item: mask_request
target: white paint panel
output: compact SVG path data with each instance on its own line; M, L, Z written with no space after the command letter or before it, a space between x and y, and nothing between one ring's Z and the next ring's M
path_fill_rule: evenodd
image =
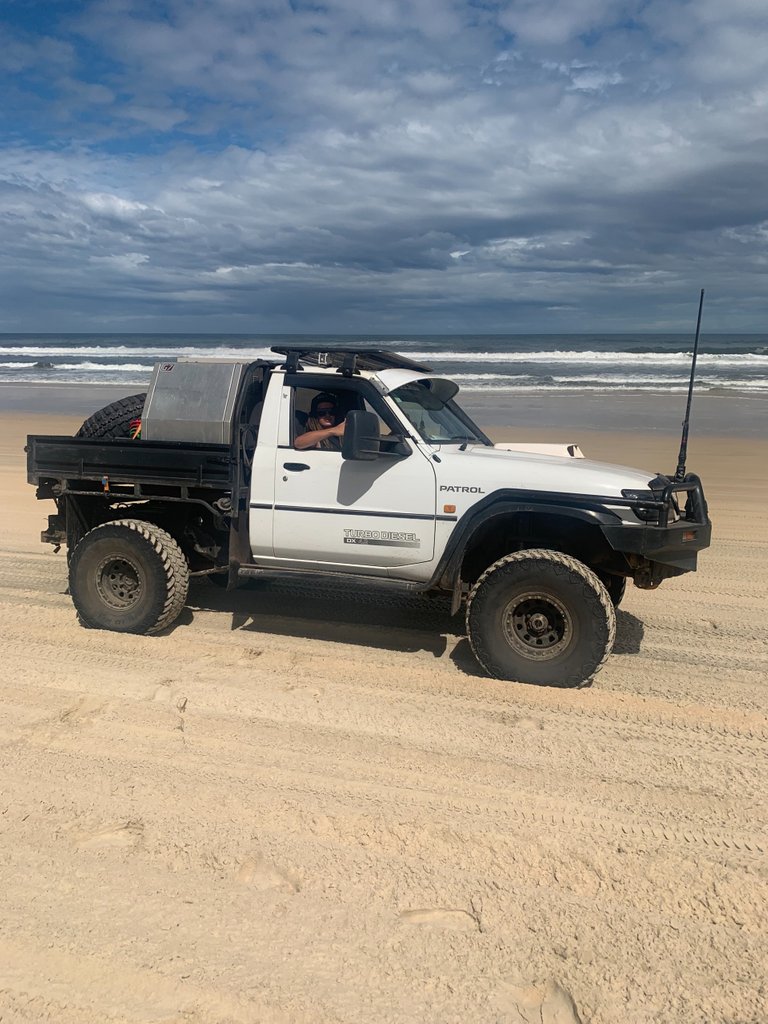
M435 475L431 460L415 449L407 459L384 455L373 461L345 461L338 452L319 450L296 451L284 448L278 453L273 538L275 556L305 561L336 562L360 566L400 566L429 561L433 558L435 527ZM290 466L307 466L301 471Z
M249 520L249 534L251 550L255 558L273 555L272 526L275 485L275 466L278 453L277 442L282 389L279 385L279 376L274 374L267 389L258 430L258 440L253 453L250 500L251 504L267 506L263 508L250 507Z

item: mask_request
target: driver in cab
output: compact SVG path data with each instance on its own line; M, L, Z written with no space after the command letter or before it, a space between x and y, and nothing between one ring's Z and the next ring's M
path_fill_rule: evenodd
M341 441L345 428L344 418L340 413L337 398L329 393L320 393L313 397L304 432L295 437L294 446L297 450L318 449L341 451Z

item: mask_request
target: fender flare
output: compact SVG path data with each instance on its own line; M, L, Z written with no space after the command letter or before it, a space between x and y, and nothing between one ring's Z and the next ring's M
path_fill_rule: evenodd
M453 591L452 614L457 611L461 601L461 567L465 553L478 529L493 519L523 513L555 514L599 527L620 523L620 517L599 503L574 496L542 493L535 496L530 492L508 490L494 493L483 499L467 511L456 524L429 585L443 584L441 589Z

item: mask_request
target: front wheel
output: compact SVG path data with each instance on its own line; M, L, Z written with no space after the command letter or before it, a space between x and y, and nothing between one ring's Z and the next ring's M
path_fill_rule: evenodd
M491 675L497 678L535 684L568 687L580 685L599 671L611 651L615 637L615 610L606 589L593 572L575 558L552 550L522 550L499 559L479 579L469 595L466 612L466 625L470 644L479 663Z
M148 634L160 632L177 618L186 602L189 582L189 570L187 561L177 543L169 534L152 523L141 520L122 519L97 526L82 538L73 552L69 568L70 592L80 620L84 626L129 633Z

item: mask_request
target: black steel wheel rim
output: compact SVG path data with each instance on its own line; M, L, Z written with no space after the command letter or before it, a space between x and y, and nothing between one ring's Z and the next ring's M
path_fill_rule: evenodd
M111 556L101 561L96 573L96 585L99 595L104 603L111 608L123 610L134 607L141 598L143 591L143 576L138 566L127 558Z
M502 611L502 628L505 639L512 649L526 659L543 661L560 657L571 644L574 633L574 623L568 610L554 595L538 592L527 592L516 595Z

